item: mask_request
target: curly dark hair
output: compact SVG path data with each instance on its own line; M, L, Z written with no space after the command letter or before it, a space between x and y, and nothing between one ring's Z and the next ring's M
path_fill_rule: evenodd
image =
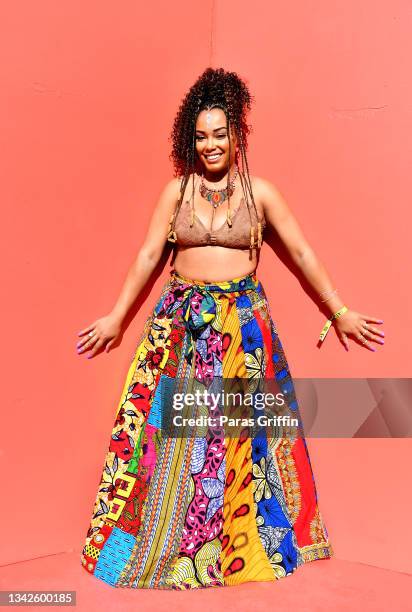
M249 205L248 190L257 215L257 211L252 191L246 152L248 147L248 135L252 130L252 126L247 123L246 118L254 98L250 93L245 81L240 78L237 73L227 71L222 68L207 67L198 78L182 100L174 120L173 128L169 138L172 142L172 151L169 157L173 163L175 177L181 177L181 194L169 226L169 234L173 235L174 221L180 208L187 183L191 173L193 178L193 194L194 192L194 174L198 167L199 161L196 154L196 122L198 114L203 110L214 108L221 108L226 115L228 132L234 131L236 136L241 156L240 166L236 154L236 160L239 170L239 174L248 207ZM227 182L228 188L230 179L228 172ZM229 160L231 143L229 138Z
M195 170L194 148L195 144L195 127L198 114L203 110L215 107L222 108L227 116L228 124L233 124L236 134L247 151L247 139L251 126L246 123L246 113L250 110L252 97L244 81L234 72L228 72L221 68L215 69L208 67L198 78L183 99L176 114L171 135L168 140L172 140L172 151L169 157L172 161L174 166L174 176L183 176Z

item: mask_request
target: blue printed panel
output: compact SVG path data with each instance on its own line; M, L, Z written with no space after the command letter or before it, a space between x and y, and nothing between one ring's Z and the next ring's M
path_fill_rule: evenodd
M166 429L169 425L169 420L172 413L171 408L173 404L173 396L175 391L176 381L175 377L170 377L165 374L162 374L159 379L158 384L156 388L147 422L158 429Z
M94 575L98 578L113 586L114 586L131 554L137 539L133 535L126 533L115 526L105 545L101 551L95 568Z

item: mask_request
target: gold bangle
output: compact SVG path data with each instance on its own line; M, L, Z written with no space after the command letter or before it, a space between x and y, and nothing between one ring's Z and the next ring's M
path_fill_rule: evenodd
M335 289L330 296L322 300L321 301L321 302L325 302L332 298L333 297L333 293L334 295L337 291L337 289Z

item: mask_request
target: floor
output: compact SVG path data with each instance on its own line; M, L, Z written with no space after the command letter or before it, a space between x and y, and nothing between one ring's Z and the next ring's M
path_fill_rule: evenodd
M121 611L158 612L168 605L178 606L179 610L196 611L209 610L229 612L267 612L273 610L280 612L292 609L302 612L334 611L351 611L410 610L410 596L412 592L412 579L410 575L362 564L332 558L310 562L298 568L294 574L272 583L247 583L234 587L214 588L188 592L149 590L116 589L86 573L80 563L80 551L49 556L0 567L0 590L70 590L76 592L76 610L92 612L99 610L104 612Z

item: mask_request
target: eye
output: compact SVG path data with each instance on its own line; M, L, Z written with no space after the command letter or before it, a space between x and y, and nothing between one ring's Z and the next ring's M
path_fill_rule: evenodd
M219 134L218 133L217 138L222 139L226 138L228 136L225 134ZM203 139L203 136L197 135L196 138L196 140L200 140Z

